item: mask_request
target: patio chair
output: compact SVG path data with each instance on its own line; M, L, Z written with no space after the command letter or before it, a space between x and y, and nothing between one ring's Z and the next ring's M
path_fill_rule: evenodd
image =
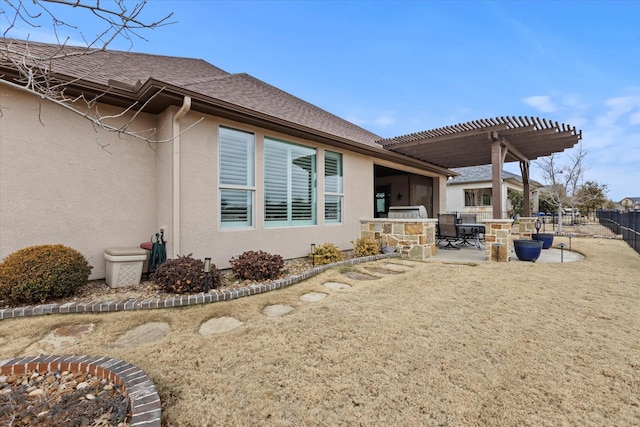
M468 227L459 227L458 230L462 239L461 247L466 245L470 246L474 245L479 248L479 237L478 228ZM473 213L460 213L459 224L477 224L477 214ZM471 243L470 240L474 240L475 244Z
M447 244L441 248L444 249L460 249L459 247L455 246L452 242L459 240L458 230L456 226L456 214L438 214L438 242L445 240Z

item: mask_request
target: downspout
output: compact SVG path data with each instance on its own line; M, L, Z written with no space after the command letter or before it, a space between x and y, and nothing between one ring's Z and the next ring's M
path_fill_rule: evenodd
M172 227L173 234L172 239L172 254L171 258L176 258L180 253L180 244L181 240L180 231L180 190L181 186L180 177L180 121L189 111L191 107L191 97L185 96L183 100L183 104L177 112L173 119L172 126L172 145L173 149L172 154Z

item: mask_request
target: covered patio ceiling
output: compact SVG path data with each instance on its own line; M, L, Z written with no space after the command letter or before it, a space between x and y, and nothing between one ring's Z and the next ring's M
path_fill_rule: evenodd
M492 164L493 188L493 200L502 200L501 188L501 174L504 162L519 161L521 169L525 192L529 194L529 169L530 161L572 148L582 139L582 133L569 125L535 117L518 117L513 116L477 120L469 122L377 141L386 149L446 168L451 168ZM502 213L499 203L493 203L493 218L502 218ZM530 214L529 198L525 196L525 215Z

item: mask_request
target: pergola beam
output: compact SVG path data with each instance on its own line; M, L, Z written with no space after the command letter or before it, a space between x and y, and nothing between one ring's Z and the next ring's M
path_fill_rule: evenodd
M560 152L572 147L582 138L582 132L569 125L535 117L511 116L477 120L469 122L377 141L383 148L446 168L450 168L492 164L493 215L497 219L502 218L502 168L506 159L519 161L525 190L525 214L530 212L528 192L530 188L529 175L530 160Z

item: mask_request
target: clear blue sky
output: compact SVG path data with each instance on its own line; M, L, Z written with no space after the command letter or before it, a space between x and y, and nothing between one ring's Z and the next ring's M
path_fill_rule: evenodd
M537 116L575 126L583 132L583 146L588 152L585 179L608 185L608 197L617 202L627 196L640 196L640 1L225 1L150 1L144 14L153 20L173 11L175 24L143 34L148 41L136 40L131 50L157 54L201 58L231 73L245 72L386 138L483 118L502 116ZM42 39L37 29L29 29L32 39ZM534 162L532 178L541 179ZM520 173L515 162L506 169ZM129 45L120 43L113 48L129 49Z

